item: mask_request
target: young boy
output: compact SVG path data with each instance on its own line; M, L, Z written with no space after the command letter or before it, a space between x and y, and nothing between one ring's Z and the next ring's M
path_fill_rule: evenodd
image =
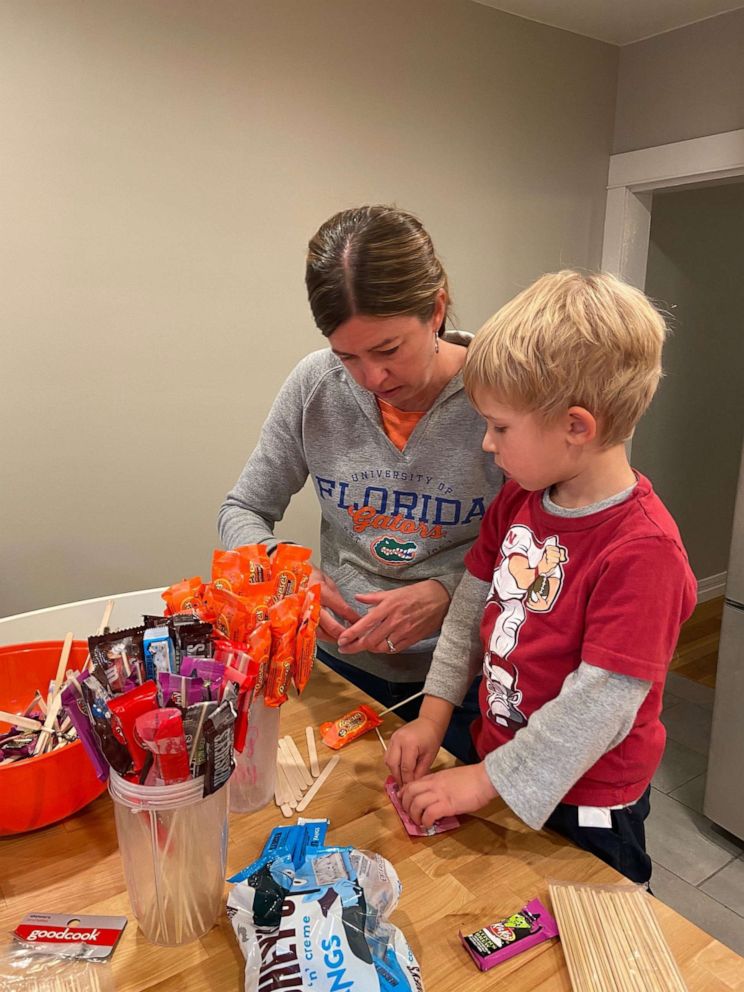
M612 277L565 271L544 276L505 306L482 329L470 347L464 369L465 390L487 423L483 445L509 480L487 511L477 541L466 557L466 572L452 600L429 672L419 718L394 733L385 759L399 783L404 807L416 821L429 825L444 815L475 812L499 794L530 827L552 827L638 883L648 883L652 866L645 849L644 821L649 811L650 782L664 750L665 734L660 718L664 680L682 624L696 605L696 585L676 525L647 480L629 467L624 444L652 399L660 377L665 323L643 294ZM480 763L427 775L451 715L481 663L480 718L472 728Z

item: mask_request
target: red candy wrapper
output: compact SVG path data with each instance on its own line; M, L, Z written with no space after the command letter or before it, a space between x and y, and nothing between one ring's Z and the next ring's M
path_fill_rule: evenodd
M148 711L135 720L135 736L141 747L153 754L153 767L146 784L167 785L185 781L190 777L188 756L181 712L175 708L166 708Z
M109 700L108 706L112 715L111 720L112 731L119 741L126 746L132 759L133 770L138 773L144 766L147 760L147 752L138 744L134 730L135 720L144 713L153 710L157 707L157 687L153 681L148 680L141 685Z

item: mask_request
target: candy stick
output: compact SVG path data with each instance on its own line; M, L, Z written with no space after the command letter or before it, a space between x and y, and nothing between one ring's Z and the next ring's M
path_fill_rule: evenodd
M296 745L294 740L291 736L287 735L284 739L294 760L295 766L298 770L304 782L305 786L310 787L313 782L313 778L308 770Z
M388 713L392 712L424 695L424 691L422 690L393 705L377 713L381 717Z
M383 750L385 753L387 750L387 746L378 726L374 728L379 740Z
M340 760L340 755L335 755L326 763L319 776L300 802L297 807L297 812L302 812L312 800L329 776Z
M320 771L318 760L317 751L314 733L314 728L311 726L306 726L306 737L311 774L315 778L319 777Z
M31 706L37 705L44 716L46 716L47 709L45 700L40 691L37 689L33 700Z
M40 731L42 728L42 722L29 717L25 717L5 711L0 710L0 721L9 723L13 726L18 727L24 730L35 731Z

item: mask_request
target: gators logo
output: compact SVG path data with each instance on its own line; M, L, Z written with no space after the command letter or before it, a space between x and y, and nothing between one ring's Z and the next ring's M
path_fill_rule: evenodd
M398 540L389 536L372 540L370 547L373 556L384 563L391 565L402 565L410 562L415 558L417 551L417 546L414 542Z

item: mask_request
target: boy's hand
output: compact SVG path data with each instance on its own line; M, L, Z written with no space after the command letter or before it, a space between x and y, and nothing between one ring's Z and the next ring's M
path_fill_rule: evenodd
M385 757L385 761L399 788L403 785L426 774L431 766L437 754L445 732L438 724L425 717L420 716L415 720L399 728L390 739Z
M498 795L486 773L484 762L476 764L448 769L425 776L404 786L400 793L401 801L405 810L415 822L427 828L442 817L475 812L483 807Z

